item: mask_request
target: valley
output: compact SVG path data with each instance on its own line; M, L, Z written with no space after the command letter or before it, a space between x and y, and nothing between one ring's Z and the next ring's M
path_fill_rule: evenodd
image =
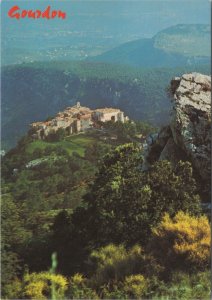
M189 67L150 69L146 69L102 63L80 62L47 62L45 63L33 63L4 67L2 70L2 145L3 149L8 149L16 144L17 140L28 131L30 123L47 119L66 107L74 105L79 100L83 106L87 106L92 109L104 107L109 107L120 108L130 119L147 121L154 125L160 125L165 124L168 120L171 103L167 94L166 89L172 77L183 73L188 70L193 71L199 71L205 74L210 74L210 65L203 65L198 67Z

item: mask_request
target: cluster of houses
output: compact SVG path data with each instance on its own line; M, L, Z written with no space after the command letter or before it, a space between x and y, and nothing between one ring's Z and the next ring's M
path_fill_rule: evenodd
M119 121L123 123L128 120L128 117L125 117L123 112L119 109L113 108L104 108L92 110L86 107L82 107L78 101L75 106L66 108L63 112L59 112L56 117L48 121L42 122L35 122L30 125L33 138L36 139L45 139L50 133L54 133L58 131L58 129L62 128L66 130L68 135L85 131L89 129L94 128L99 125L99 121L104 122L111 121L115 122Z

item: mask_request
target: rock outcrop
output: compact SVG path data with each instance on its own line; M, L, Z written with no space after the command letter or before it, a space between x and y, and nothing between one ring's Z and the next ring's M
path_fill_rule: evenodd
M196 174L198 174L204 188L209 192L210 186L211 162L211 77L197 73L193 73L189 74L185 74L181 77L174 78L171 82L170 91L173 97L173 109L171 115L171 120L170 124L159 132L158 137L150 146L148 151L147 160L151 163L157 160L168 159L174 164L181 159L191 161Z

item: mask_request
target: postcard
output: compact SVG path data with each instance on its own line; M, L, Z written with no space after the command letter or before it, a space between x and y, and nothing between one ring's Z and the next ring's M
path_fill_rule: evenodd
M16 0L2 0L1 5L1 186L2 195L1 216L1 299L171 299L210 299L211 291L210 276L211 170L211 3L207 0Z

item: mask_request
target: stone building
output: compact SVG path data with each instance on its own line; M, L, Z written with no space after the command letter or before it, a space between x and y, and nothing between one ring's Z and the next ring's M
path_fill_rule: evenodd
M52 120L43 122L36 122L31 124L31 131L33 138L38 139L44 139L51 133L55 133L58 129L62 128L66 130L68 134L72 134L82 132L96 126L94 124L98 121L104 122L111 121L118 122L116 121L124 122L128 119L120 109L110 108L104 108L93 110L89 108L81 106L79 102L75 106L71 107L67 107L63 112L59 112Z
M93 119L99 121L103 122L112 121L116 122L119 121L123 122L125 121L124 117L124 113L119 109L111 108L103 108L101 109L96 109L92 114Z

